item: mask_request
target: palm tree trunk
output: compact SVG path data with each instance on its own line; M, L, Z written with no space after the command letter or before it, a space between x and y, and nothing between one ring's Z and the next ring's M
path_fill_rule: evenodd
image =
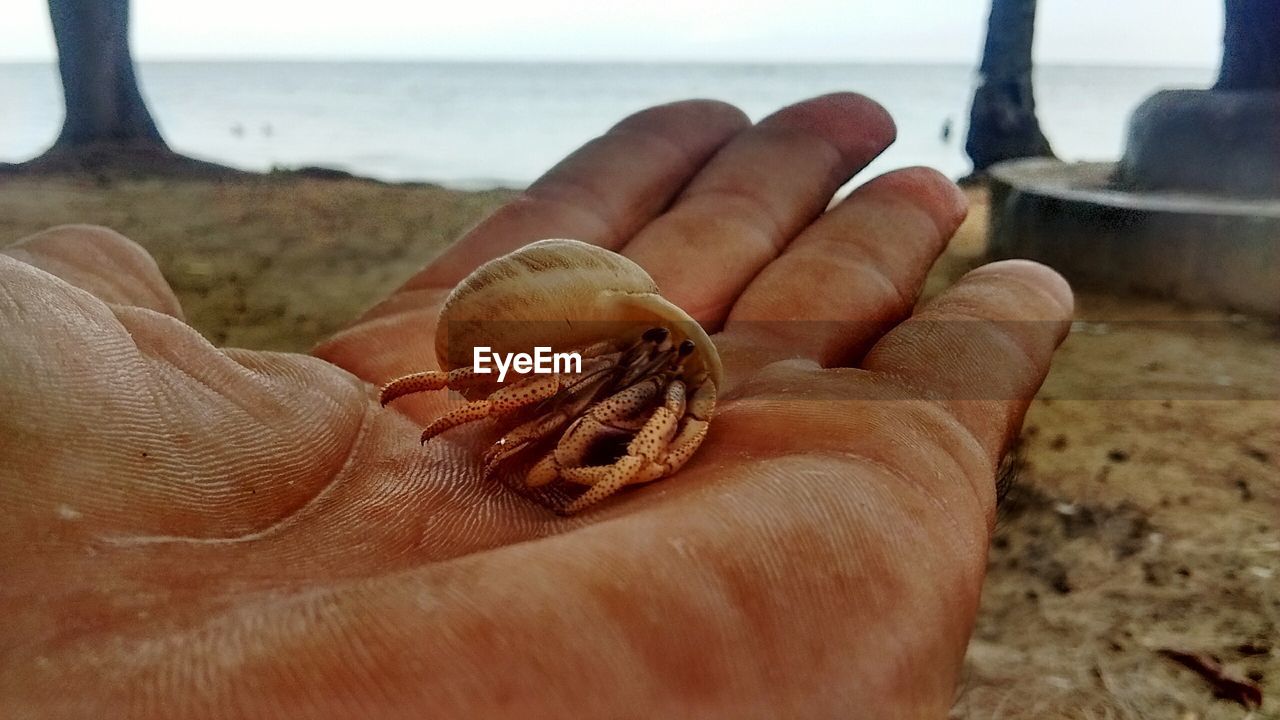
M1053 152L1038 123L1032 89L1032 52L1036 0L992 0L985 45L980 70L980 83L973 100L965 148L977 173L1002 160L1025 157L1052 156Z
M129 0L49 0L49 7L59 58L59 69L64 91L66 111L63 127L54 145L55 151L96 145L125 145L163 150L167 147L146 106L138 86L128 43Z
M1280 3L1275 0L1226 0L1226 5L1223 57L1216 89L1229 90L1280 90Z

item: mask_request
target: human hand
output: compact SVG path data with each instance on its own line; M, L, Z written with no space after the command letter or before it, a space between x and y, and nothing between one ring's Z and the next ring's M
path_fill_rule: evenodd
M893 140L892 122L880 107L856 95L832 95L789 107L752 127L736 109L711 102L684 102L640 112L580 150L450 248L381 305L308 356L215 348L182 322L177 300L144 250L110 231L72 226L36 235L0 254L0 612L0 704L21 716L235 717L294 716L925 717L946 714L977 607L995 503L993 472L1068 325L1072 301L1063 280L1031 262L1004 262L980 268L912 316L912 306L929 267L964 216L964 196L932 170L906 169L871 180L824 214L834 191ZM474 434L456 433L419 446L418 429L448 403L442 394L415 396L388 410L376 403L376 386L394 376L431 367L435 313L451 287L481 262L543 237L572 237L618 250L646 268L669 298L714 332L728 374L709 437L690 463L672 478L623 493L579 516L562 518L478 476Z

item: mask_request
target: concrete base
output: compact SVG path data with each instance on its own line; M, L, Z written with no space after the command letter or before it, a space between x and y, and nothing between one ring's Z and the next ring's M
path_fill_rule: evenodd
M1280 317L1280 199L1236 199L1184 193L1123 191L1109 187L1116 165L1111 163L1066 164L1055 160L1029 159L998 164L991 169L992 192L989 252L994 258L1030 258L1052 266L1077 286L1156 294L1198 305Z
M1280 198L1280 91L1166 90L1155 94L1142 103L1131 115L1125 153L1117 173L1118 185L1129 189L1155 191L1170 190L1221 194L1235 197Z

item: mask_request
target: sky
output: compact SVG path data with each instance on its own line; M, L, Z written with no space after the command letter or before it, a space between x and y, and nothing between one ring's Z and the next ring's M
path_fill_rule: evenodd
M980 51L989 0L444 0L132 0L132 37L135 59L367 59L731 61L805 61L974 62ZM1223 0L1038 0L1036 62L1076 64L1216 66L1220 51ZM53 60L54 49L45 0L5 0L0 28L0 61Z

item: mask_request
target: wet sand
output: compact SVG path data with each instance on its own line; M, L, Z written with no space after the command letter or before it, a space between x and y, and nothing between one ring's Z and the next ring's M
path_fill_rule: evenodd
M1193 310L1164 301L1079 292L1077 322L1025 424L1019 480L1002 509L980 613L954 718L1244 718L1243 708L1215 697L1205 680L1158 654L1161 648L1211 652L1233 672L1259 680L1267 696L1260 717L1280 712L1280 411L1275 376L1280 368L1280 329L1275 322L1220 312ZM188 321L216 344L302 352L382 297L511 193L500 190L476 193L345 180L270 178L233 183L130 181L105 185L62 178L0 179L0 241L6 243L54 224L80 222L107 224L149 249L181 299ZM931 275L926 293L934 293L981 260L986 210L984 191L971 190L975 210Z

